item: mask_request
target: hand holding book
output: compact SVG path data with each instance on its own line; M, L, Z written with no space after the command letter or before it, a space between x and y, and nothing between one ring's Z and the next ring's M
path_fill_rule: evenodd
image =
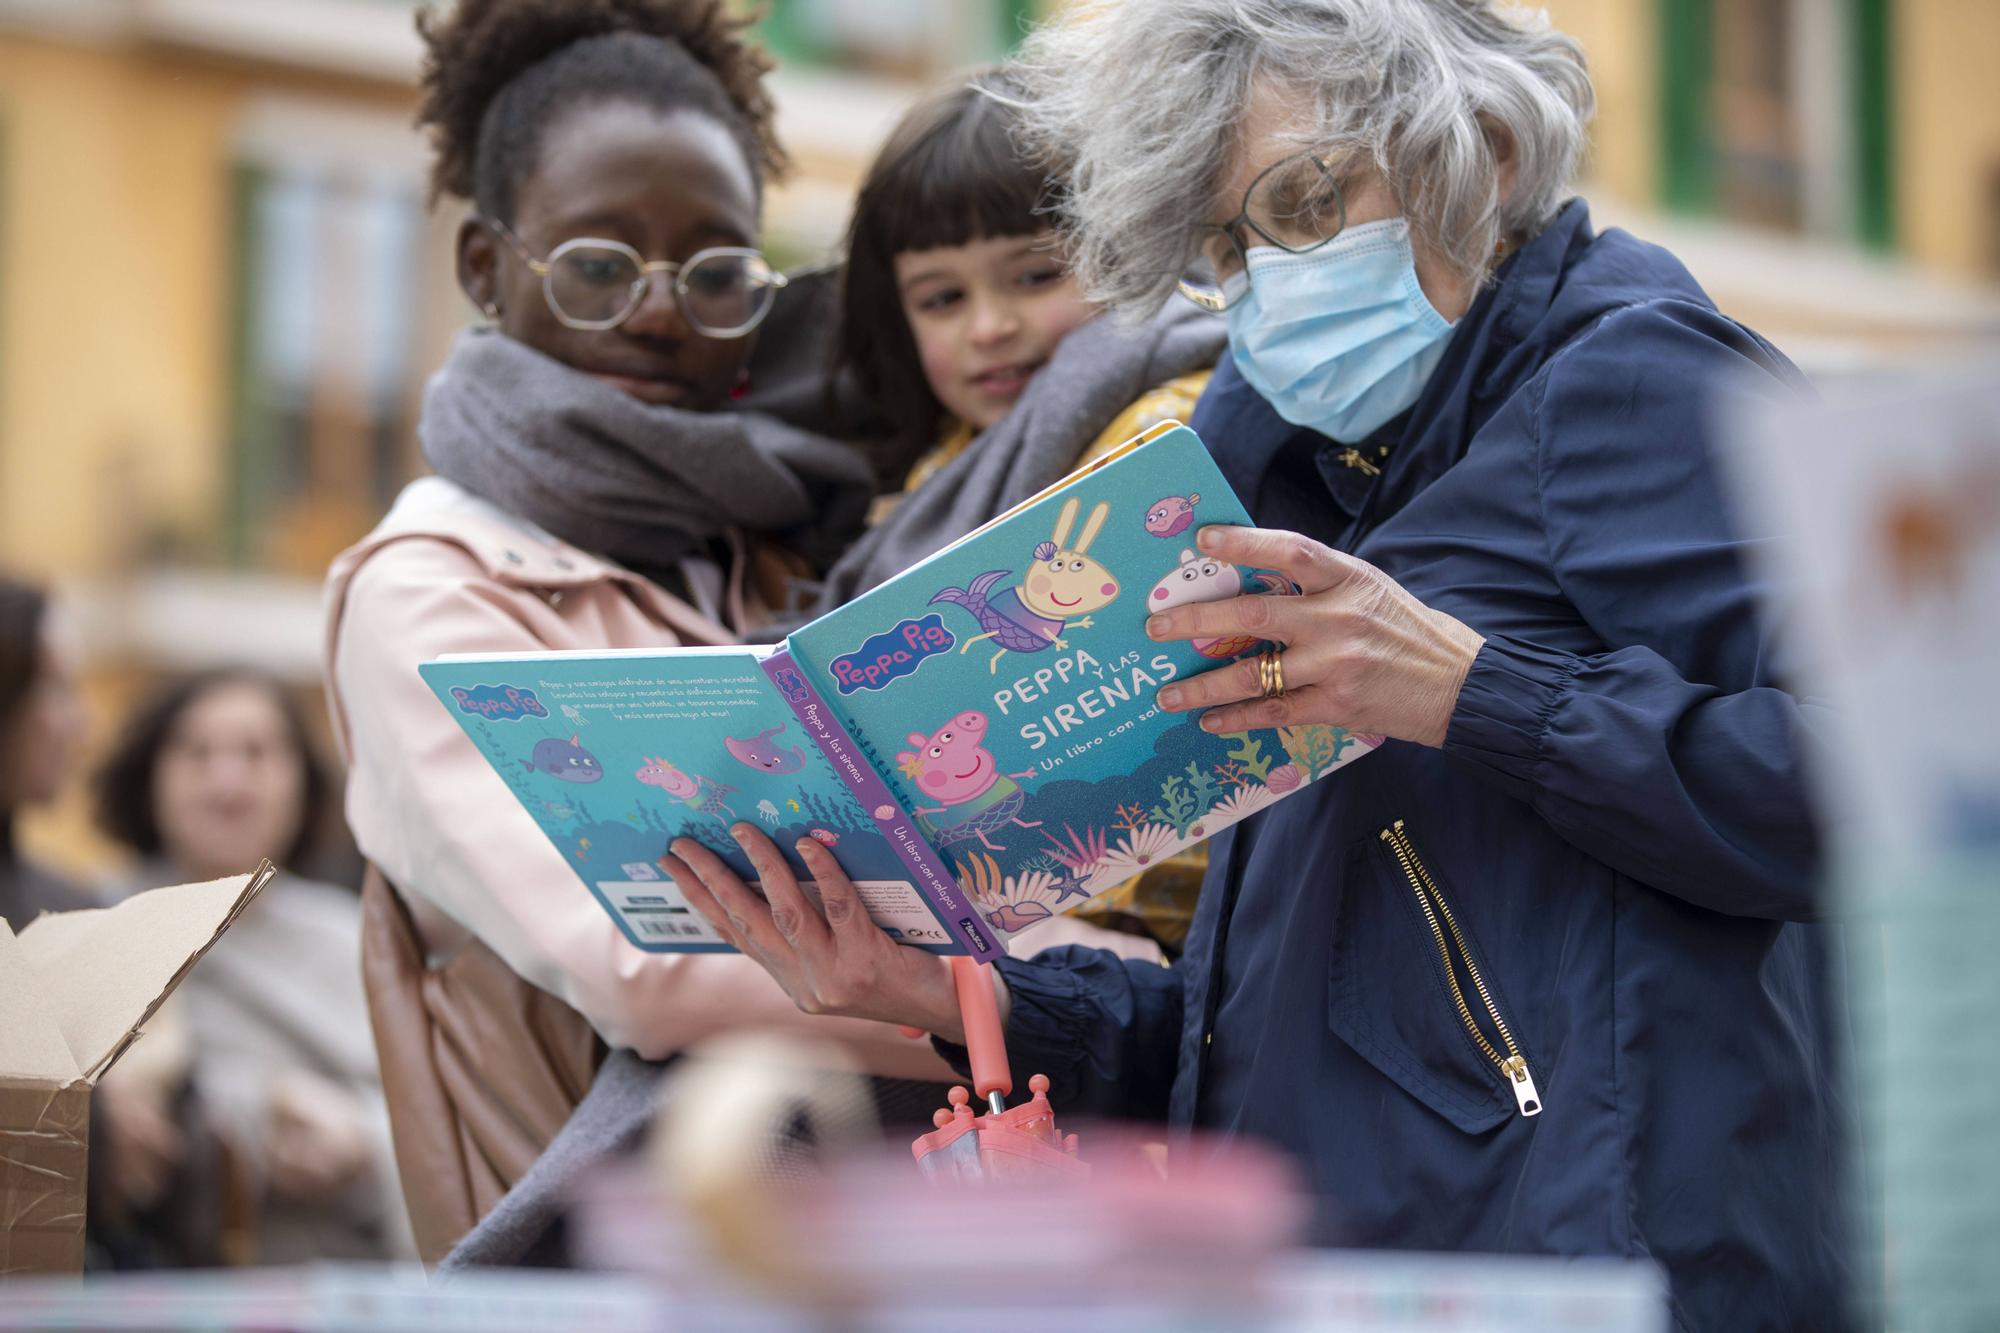
M815 905L772 840L749 824L737 824L730 831L760 876L763 896L749 888L721 858L694 838L677 838L663 864L688 901L733 946L762 965L805 1013L864 1018L916 1027L962 1045L965 1036L949 964L944 957L900 945L863 910L855 886L826 847L811 838L801 839L796 849L817 887L820 902Z
M1273 691L1255 655L1186 678L1161 690L1158 702L1170 713L1206 708L1200 726L1213 734L1326 723L1377 738L1384 736L1441 746L1466 675L1484 639L1463 623L1418 601L1380 569L1294 532L1210 525L1197 533L1200 551L1217 562L1273 569L1295 583L1303 595L1292 597L1246 595L1174 606L1147 618L1146 633L1153 641L1261 639L1283 644L1278 688Z

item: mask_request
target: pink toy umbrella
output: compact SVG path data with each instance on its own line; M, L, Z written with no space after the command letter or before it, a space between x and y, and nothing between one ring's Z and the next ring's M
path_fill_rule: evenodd
M954 1086L949 1095L950 1105L934 1114L934 1131L916 1138L911 1149L923 1173L934 1180L969 1181L1088 1175L1088 1167L1077 1158L1077 1136L1061 1134L1047 1096L1050 1080L1040 1073L1030 1077L1031 1101L1009 1109L1005 1099L1013 1088L992 980L986 966L960 955L950 960L973 1076L973 1087L990 1108L986 1114L975 1115L967 1088Z

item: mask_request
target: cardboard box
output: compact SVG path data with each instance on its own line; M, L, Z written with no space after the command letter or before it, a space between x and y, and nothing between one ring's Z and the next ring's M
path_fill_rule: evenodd
M275 873L268 861L250 876L141 892L111 908L44 914L17 936L0 920L0 1274L80 1272L83 1256L90 1093L95 1083L139 1037L141 1028L192 967Z

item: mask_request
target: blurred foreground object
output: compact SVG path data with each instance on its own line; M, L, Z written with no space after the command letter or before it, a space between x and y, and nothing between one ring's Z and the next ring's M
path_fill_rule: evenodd
M741 1329L981 1327L1159 1329L1545 1330L1651 1333L1667 1328L1663 1278L1649 1264L1306 1252L1295 1248L1309 1209L1287 1164L1256 1144L1181 1137L1164 1154L1155 1129L1108 1127L1088 1129L1090 1169L927 1174L905 1150L879 1140L862 1080L839 1071L823 1047L756 1036L711 1045L680 1063L667 1082L649 1172L605 1171L586 1194L574 1234L584 1262L651 1278L674 1326ZM1022 1120L1048 1115L1040 1095L1003 1115Z
M920 1136L911 1147L914 1157L928 1179L968 1184L985 1181L1087 1177L1088 1169L1078 1158L1079 1136L1062 1134L1047 1098L1051 1080L1038 1072L1029 1079L1033 1100L1009 1110L1004 1102L1013 1087L991 967L962 956L950 958L974 1088L991 1109L988 1115L974 1115L966 1089L954 1086L949 1093L950 1106L935 1113L933 1132Z
M118 1275L83 1280L27 1279L10 1283L0 1304L0 1330L172 1330L343 1333L388 1329L448 1333L643 1333L650 1330L727 1330L731 1333L790 1333L841 1327L818 1314L743 1299L694 1301L635 1277L554 1272L480 1271L440 1283L410 1269L381 1266L321 1266L203 1273ZM1308 1333L1668 1333L1664 1283L1646 1264L1594 1259L1322 1252L1284 1255L1271 1265L1264 1314L1115 1305L1107 1299L1061 1304L1015 1298L1018 1261L991 1250L979 1286L939 1299L914 1299L867 1310L864 1327L884 1333L924 1333L999 1326L998 1312L1018 1315L1024 1333L1088 1328L1093 1333ZM932 1247L949 1248L967 1230L962 1216Z
M141 1029L188 972L275 874L268 861L252 875L137 894L114 908L43 914L16 935L0 921L0 1275L31 1272L77 1272L83 1260L90 1089L141 1035Z
M1991 1114L2000 1093L1990 1020L2000 993L2000 711L1992 698L2000 671L2000 348L1956 373L1898 380L1830 395L1823 405L1761 409L1736 424L1740 501L1778 520L1754 526L1784 534L1756 554L1773 566L1771 584L1797 590L1797 606L1778 608L1801 662L1800 693L1831 707L1833 743L1817 759L1825 797L1833 901L1844 922L1856 1009L1855 1082L1867 1122L1864 1221L1877 1257L1864 1294L1893 1327L1954 1330L2000 1328L2000 1272L1991 1261L2000 1226L2000 1141Z

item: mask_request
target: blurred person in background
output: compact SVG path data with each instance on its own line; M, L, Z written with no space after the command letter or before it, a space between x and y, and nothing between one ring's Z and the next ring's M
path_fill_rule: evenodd
M82 891L48 868L26 861L16 843L16 821L21 810L51 802L60 794L82 740L86 722L69 646L59 637L45 593L32 586L0 575L0 914L17 932L43 912L68 910L94 905Z
M787 396L784 356L825 324L808 283L778 276L757 251L764 183L784 165L762 79L767 65L719 0L465 0L420 18L427 54L419 119L434 139L433 192L472 205L457 237L458 283L487 322L462 334L427 390L418 430L433 475L410 485L374 533L338 558L329 573L326 663L336 732L350 763L345 810L359 848L378 873L364 893L364 962L405 1190L423 1256L438 1259L525 1173L592 1087L640 1115L651 1104L645 1066L715 1032L768 1025L844 1042L877 1075L941 1079L949 1071L932 1052L879 1024L804 1017L752 962L732 956L648 953L633 947L417 675L418 664L444 654L734 643L773 590L757 578L760 553L821 566L861 527L871 489L867 465L852 448L815 433L823 358L809 358L811 390ZM518 1228L466 1261L514 1261L530 1228ZM784 401L813 415L802 425L754 409Z
M359 902L352 890L299 877L327 816L333 782L314 748L299 705L279 683L250 671L221 669L168 685L133 714L97 776L97 818L103 831L143 858L130 878L137 888L249 874L266 858L281 870L186 978L177 996L191 1031L195 1073L208 1107L235 1154L249 1208L249 1259L273 1265L319 1259L377 1259L413 1255L390 1148L387 1117L361 983Z
M224 1156L209 1127L191 1070L191 1047L183 1006L171 1001L150 1019L141 1040L99 1082L92 1096L85 1260L93 1269L208 1266L221 1260ZM27 861L17 848L15 825L18 812L54 801L67 783L87 726L72 648L47 597L34 586L0 575L0 918L17 934L43 913L100 907L99 900L52 871Z

